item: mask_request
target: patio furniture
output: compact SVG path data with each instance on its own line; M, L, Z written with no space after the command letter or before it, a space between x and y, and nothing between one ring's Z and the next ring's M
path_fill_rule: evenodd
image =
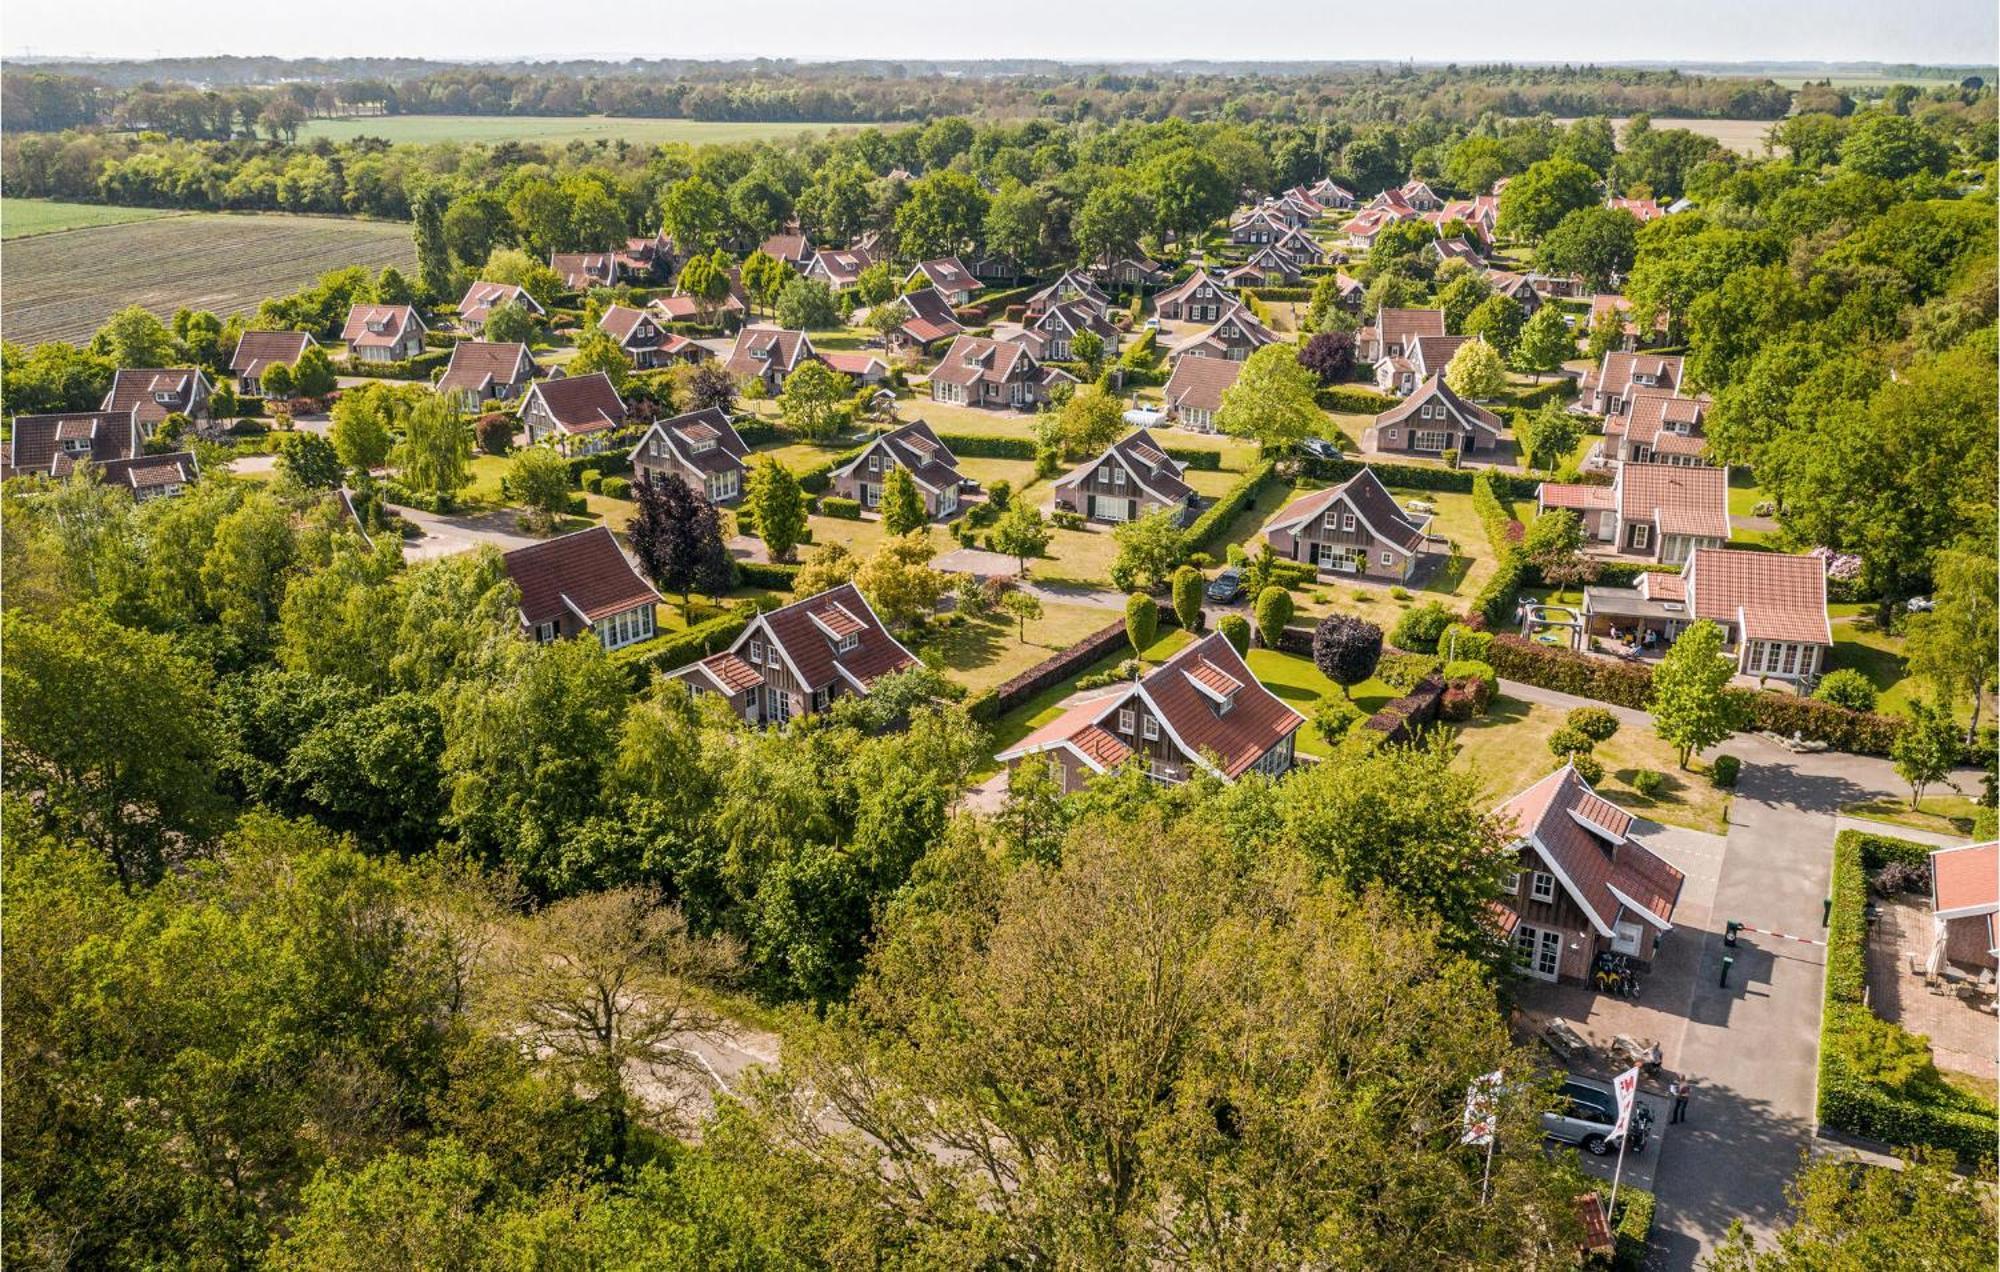
M1657 1073L1661 1066L1663 1058L1660 1046L1655 1042L1643 1042L1624 1035L1616 1035L1610 1047L1610 1055L1617 1065L1628 1068L1636 1065L1649 1074Z
M1564 1018L1556 1017L1551 1019L1541 1032L1540 1039L1564 1062L1572 1062L1578 1055L1589 1056L1590 1048L1586 1040Z

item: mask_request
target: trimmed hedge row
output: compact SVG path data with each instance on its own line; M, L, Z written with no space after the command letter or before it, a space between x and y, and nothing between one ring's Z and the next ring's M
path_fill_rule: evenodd
M1496 562L1495 572L1473 599L1470 613L1492 628L1511 621L1521 587L1525 585L1530 567L1518 544L1514 543L1510 533L1514 518L1501 503L1496 478L1488 474L1478 474L1471 486L1474 508L1485 531Z
M667 673L725 648L741 634L757 607L747 606L676 632L666 633L652 640L617 651L610 656L613 663L626 670L634 692L643 690L655 673Z
M1337 413L1377 415L1387 411L1400 404L1400 399L1366 389L1343 386L1331 386L1318 389L1317 400L1322 409Z
M1032 439L981 434L939 433L939 440L958 457L989 458L1033 460L1036 455L1036 442Z
M752 448L778 443L788 439L789 434L770 423L759 420L748 420L735 425L737 433L746 446Z
M1261 461L1197 518L1186 534L1185 546L1188 553L1205 550L1224 533L1237 516L1254 501L1264 486L1275 475L1275 461L1267 459Z
M1740 731L1765 731L1825 742L1830 748L1856 754L1888 756L1904 724L1896 717L1852 711L1798 694L1730 687L1723 691ZM1513 635L1496 635L1487 658L1502 678L1645 711L1651 698L1653 671L1647 664L1616 661L1543 645Z
M819 514L830 518L854 521L860 520L862 510L859 501L831 495L823 495L816 501Z
M608 475L630 475L633 467L629 453L623 448L623 441L635 441L638 435L636 431L631 437L624 439L612 449L596 454L571 457L566 459L571 484L580 487L584 484L586 472L595 472L600 477Z
M428 351L411 359L389 362L347 359L336 360L333 364L338 374L354 377L412 381L428 381L432 372L447 366L450 359L450 350Z
M1612 1264L1615 1272L1640 1272L1644 1268L1655 1208L1655 1197L1650 1191L1627 1184L1620 1190L1618 1214L1613 1217L1613 1234L1615 1245Z
M1536 410L1550 402L1568 400L1577 385L1565 376L1558 376L1544 384L1510 394L1510 400L1513 407L1522 410Z
M1382 733L1384 743L1405 743L1414 741L1420 730L1436 722L1445 692L1445 685L1440 677L1432 676L1427 678L1408 694L1389 702L1363 722L1363 726Z
M808 468L796 471L795 475L804 493L815 495L823 494L830 484L830 475L836 469L860 457L866 449L865 445L842 453Z
M1127 642L1126 623L1122 617L993 688L979 692L966 699L967 714L977 722L988 725L1040 692L1071 679L1084 669L1102 660ZM1170 605L1160 604L1160 622L1163 628L1177 622Z
M1307 456L1301 460L1303 472L1320 480L1341 481L1368 467L1387 485L1446 493L1473 493L1476 479L1485 478L1500 498L1533 498L1540 480L1499 473L1388 462L1335 459Z
M739 560L735 563L737 579L740 585L764 587L788 592L792 590L800 567L792 564L755 562L746 560Z
M1220 471L1222 467L1222 455L1219 450L1199 448L1167 446L1164 452L1188 469L1200 471Z
M1819 1067L1817 1116L1821 1124L1898 1147L1921 1145L1957 1152L1963 1166L1992 1158L2000 1127L2000 1115L1977 1099L1940 1083L1918 1100L1867 1080L1854 1066L1852 1051L1862 1030L1872 1031L1873 1013L1866 1001L1868 871L1894 860L1909 861L1929 856L1926 846L1890 837L1849 830L1837 834L1834 852Z

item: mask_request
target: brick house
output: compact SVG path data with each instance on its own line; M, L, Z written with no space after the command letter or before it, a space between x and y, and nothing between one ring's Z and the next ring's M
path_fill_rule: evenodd
M524 306L541 318L546 318L546 309L519 285L474 281L468 288L457 307L459 324L467 330L477 332L494 311L505 305L514 304Z
M533 383L522 400L520 415L531 445L550 441L564 455L587 455L601 453L612 445L616 431L626 425L628 414L626 406L607 374L600 372L587 375L558 377Z
M1710 619L1723 629L1724 643L1740 675L1811 687L1831 652L1832 638L1827 614L1824 563L1814 556L1704 548L1691 551L1680 573L1645 572L1631 588L1585 587L1582 608L1584 623L1580 636L1612 637L1653 647L1672 642L1693 620Z
M1328 178L1323 178L1306 190L1311 198L1325 208L1339 210L1351 208L1357 200L1355 194Z
M1393 583L1407 581L1427 546L1426 525L1403 510L1371 470L1365 467L1342 483L1304 496L1279 510L1260 532L1280 558L1307 563L1324 576L1343 575Z
M903 279L905 289L922 279L941 294L954 309L969 303L974 293L984 289L984 285L960 259L954 256L921 261Z
M1055 508L1083 513L1090 520L1106 523L1123 523L1167 508L1184 518L1196 493L1184 482L1184 470L1146 430L1140 429L1112 444L1102 454L1075 469L1057 481L1054 488Z
M214 387L199 368L154 369L117 369L100 408L101 412L128 414L139 431L142 439L149 438L169 414L183 414L198 422L207 421L210 415L209 402Z
M1638 325L1632 318L1633 306L1624 295L1613 293L1594 293L1591 298L1591 308L1588 318L1583 323L1581 330L1586 333L1594 329L1606 314L1617 314L1623 319L1621 352L1635 352L1642 343L1657 343L1666 337L1668 327L1667 316L1664 312L1656 313L1651 332L1642 340Z
M649 369L685 362L696 362L711 356L704 347L680 334L667 332L647 310L614 304L608 308L599 320L599 327L612 336L636 369Z
M1374 363L1385 358L1406 357L1414 348L1414 341L1421 336L1446 336L1443 310L1384 307L1378 313L1374 322L1363 327L1356 333L1356 357L1358 361Z
M1402 355L1387 355L1376 362L1374 372L1377 387L1382 393L1402 396L1413 392L1419 384L1443 373L1459 349L1472 338L1464 336L1428 335L1415 336Z
M1942 849L1930 853L1934 942L1928 969L1936 973L1947 963L1974 970L2000 969L2000 932L1996 932L1996 915L2000 915L2000 843L1989 842Z
M1277 776L1292 768L1295 758L1295 735L1305 718L1262 686L1222 633L1212 631L1139 680L1115 686L1088 697L995 757L1013 772L1026 763L1048 764L1065 792L1077 790L1094 777L1135 761L1156 780L1175 784L1204 771L1231 781L1251 771Z
M1052 306L1074 300L1084 300L1100 312L1107 312L1111 303L1108 295L1088 273L1069 269L1052 282L1030 295L1025 306L1025 315L1031 319L1039 316Z
M461 341L454 346L447 368L435 386L437 392L455 394L472 410L489 401L511 401L525 393L538 369L526 345L518 342Z
M1675 393L1639 390L1629 398L1625 415L1605 419L1603 454L1607 460L1622 463L1647 463L1689 467L1708 466L1704 421L1711 402L1707 397L1682 397Z
M1025 329L1042 337L1046 343L1046 352L1037 354L1049 360L1061 361L1073 358L1073 343L1077 336L1087 331L1096 334L1100 340L1103 358L1112 359L1118 355L1121 333L1115 325L1085 302L1074 301L1052 306L1039 316L1031 320Z
M1198 268L1190 277L1175 286L1160 293L1155 299L1155 312L1161 320L1212 324L1220 319L1225 309L1237 303L1227 288L1204 268Z
M1518 966L1528 976L1544 981L1589 986L1597 955L1615 951L1648 968L1669 931L1684 881L1682 873L1637 840L1638 826L1633 815L1599 796L1571 765L1566 764L1501 804L1495 815L1516 837L1510 847L1518 866L1509 878L1510 892L1501 902L1501 927L1514 947Z
M1538 488L1538 512L1558 507L1577 513L1587 537L1613 554L1673 564L1684 562L1693 549L1726 545L1731 535L1727 501L1727 469L1691 468L1652 464L1621 464L1611 486L1545 483Z
M1242 303L1232 301L1215 323L1174 350L1170 356L1176 362L1188 357L1202 357L1244 361L1256 350L1270 344L1281 343L1281 337L1266 327Z
M940 344L963 334L964 329L943 296L933 288L925 288L899 296L896 302L906 315L902 323L885 335L885 343L893 350L911 350L927 354Z
M794 717L817 714L844 696L865 696L881 677L916 667L920 660L892 636L854 585L849 582L755 617L728 649L668 673L698 696L709 693L721 695L735 712L750 724L784 724Z
M294 368L306 349L317 343L309 333L296 331L244 331L231 357L229 369L241 393L261 394L261 375L270 365L279 364Z
M729 373L740 378L761 380L769 393L774 394L782 390L785 381L797 367L810 360L820 360L806 332L758 324L745 327L739 331L724 367Z
M615 252L594 253L551 253L550 266L560 277L565 291L580 293L599 287L611 287L617 284L619 276L619 263Z
M1189 357L1176 361L1163 393L1166 415L1181 426L1194 431L1207 433L1215 431L1215 417L1221 406L1223 394L1239 379L1244 363L1222 358Z
M1410 453L1435 456L1452 449L1468 456L1492 452L1499 447L1504 422L1492 411L1459 397L1445 382L1441 372L1434 372L1403 402L1376 417L1363 434L1362 446L1371 451Z
M759 246L759 251L773 259L790 264L803 275L818 254L808 237L794 228L782 233L772 235Z
M913 480L928 516L934 519L947 519L957 511L960 482L956 457L925 421L915 420L872 440L861 454L829 475L829 488L836 496L856 501L865 509L876 509L881 502L882 484L890 470L905 468Z
M359 305L351 307L341 334L351 360L386 362L406 361L424 352L425 326L412 307L405 305Z
M654 421L630 453L635 483L656 483L662 481L668 473L677 473L694 489L702 492L715 505L732 501L742 493L749 450L725 413L715 407Z
M18 415L13 420L2 477L9 479L35 474L61 480L85 463L92 465L101 485L126 489L137 502L180 494L195 481L199 471L193 454L185 451L147 455L143 449L144 437L131 411Z
M955 340L930 374L929 383L933 400L944 403L1003 409L1030 410L1047 399L1051 384L1075 381L1073 377L1057 368L1045 368L1024 344L962 334Z
M523 630L535 640L543 643L591 632L608 651L648 639L656 634L655 606L663 598L634 570L608 528L600 525L518 548L503 554L504 569L521 594L519 614Z
M1524 316L1531 317L1538 311L1544 302L1531 277L1527 275L1498 270L1489 270L1486 274L1486 279L1495 294L1514 300L1521 308Z
M1257 208L1229 225L1226 231L1226 240L1233 246L1253 247L1277 243L1293 232L1296 227L1274 209L1267 206Z
M1629 409L1633 393L1643 390L1679 393L1684 381L1684 359L1677 355L1659 355L1621 350L1607 353L1601 366L1585 373L1581 386L1582 399L1593 413L1609 418L1625 414Z

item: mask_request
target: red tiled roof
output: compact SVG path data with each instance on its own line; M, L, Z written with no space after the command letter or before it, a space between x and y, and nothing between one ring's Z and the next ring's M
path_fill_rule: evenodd
M1727 540L1731 535L1727 502L1727 471L1719 468L1626 464L1621 466L1615 486L1620 518L1626 522L1643 521L1656 522L1662 535L1674 534Z
M746 327L739 331L724 368L732 374L760 377L770 368L776 368L781 374L788 374L802 359L815 356L810 341L803 331L784 329L760 324Z
M832 370L851 376L865 376L885 369L880 357L863 351L844 351L832 350L819 355L821 360Z
M1385 349L1392 343L1408 351L1419 336L1445 336L1445 315L1441 309L1414 309L1385 307L1378 313L1375 325Z
M8 445L6 468L9 476L33 473L56 476L66 473L77 459L88 458L100 464L138 454L142 445L130 411L16 415ZM73 444L88 443L73 450L62 445L66 441Z
M1631 394L1631 407L1622 425L1629 440L1659 449L1666 439L1695 440L1694 452L1698 453L1705 448L1705 443L1693 438L1692 432L1699 429L1710 402L1706 397L1682 397L1671 391L1639 389ZM1686 438L1675 431L1670 425L1685 425L1692 431Z
M1576 511L1610 510L1617 505L1613 487L1548 482L1540 485L1538 492L1541 507L1545 509L1566 509Z
M1933 904L1934 912L1948 917L1990 914L2000 910L2000 841L1936 850L1931 855Z
M753 622L732 648L740 649L761 631L777 644L808 691L826 688L838 680L863 689L884 675L916 665L918 660L888 633L853 583L844 584L770 612ZM815 618L837 605L860 623L857 645L851 650L839 651Z
M519 303L539 313L544 312L541 305L518 285L479 281L475 281L468 288L458 307L461 320L482 321L495 309L509 303Z
M923 261L918 263L904 281L919 274L932 281L933 286L949 290L970 292L983 289L984 285L956 256Z
M259 376L266 367L275 363L294 364L313 341L310 333L298 331L260 330L243 332L231 359L230 370L237 375Z
M658 593L632 568L607 527L597 526L506 552L503 557L506 571L521 593L521 614L528 626L555 621L567 614L589 622L660 600Z
M1633 913L1663 929L1669 925L1684 881L1683 873L1628 837L1634 817L1596 794L1572 766L1566 764L1505 802L1495 815L1523 839L1534 842L1573 898L1595 919L1600 932L1608 933L1621 912Z
M142 424L161 421L171 412L188 410L199 382L206 381L203 372L193 368L153 369L118 369L100 409L107 412L135 412L135 419ZM171 401L163 404L156 399L159 394L170 395Z
M517 342L462 341L454 345L449 365L435 387L441 392L451 390L480 391L489 383L521 383L533 376L534 366L525 345Z
M1420 425L1425 423L1419 413L1423 406L1444 406L1448 419L1465 427L1484 432L1497 440L1503 427L1499 417L1490 410L1460 398L1444 381L1443 374L1440 370L1432 373L1401 403L1376 417L1373 423L1378 428L1416 419Z
M413 309L405 305L358 305L351 307L343 328L342 338L351 348L390 347L401 340L410 326L419 322ZM371 324L382 326L382 331L371 330Z
M726 651L702 660L700 665L706 669L727 694L733 695L762 682L762 677L758 671L733 652Z
M539 382L530 392L539 398L556 424L569 433L593 432L615 427L626 421L627 409L607 374L599 372L588 375L566 377Z
M1344 499L1379 538L1409 553L1419 550L1424 542L1424 532L1395 502L1372 469L1365 467L1338 485L1306 495L1283 508L1263 528L1263 533L1301 526L1322 513L1337 500Z
M1220 631L1190 645L1138 683L1137 690L1153 704L1164 723L1191 758L1214 752L1223 775L1235 778L1304 724L1304 718L1259 683ZM1217 712L1217 705L1195 688L1188 674L1205 663L1243 686L1233 696L1228 711Z
M1741 609L1746 638L1832 645L1830 626L1827 616L1824 564L1816 556L1705 548L1691 554L1685 577L1696 616L1732 623Z
M1677 390L1683 382L1684 359L1677 355L1659 355L1641 352L1609 351L1591 387L1605 394L1622 398L1628 396L1637 376L1646 375L1654 380L1653 384L1636 386L1642 389L1662 389Z

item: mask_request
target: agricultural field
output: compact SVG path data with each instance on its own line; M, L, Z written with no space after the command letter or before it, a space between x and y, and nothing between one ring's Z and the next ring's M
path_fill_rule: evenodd
M410 227L398 223L275 214L188 214L39 235L10 244L0 273L0 328L13 342L85 341L112 313L138 302L165 319L180 307L212 310L220 314L254 311L264 298L292 293L326 271L351 265L415 267Z
M0 239L9 240L99 226L116 225L157 219L178 214L168 210L65 202L40 199L0 198Z
M537 117L525 116L392 115L313 119L300 129L299 142L304 145L322 139L338 142L365 136L407 143L457 142L461 143L619 141L645 145L749 142L853 129L861 125L788 122L720 122L604 116Z
M1652 121L1655 129L1681 129L1713 138L1728 148L1746 156L1763 158L1766 154L1765 137L1776 120L1679 119L1657 117ZM1626 117L1617 117L1610 121L1621 136L1628 121ZM1559 118L1554 122L1565 126L1574 122L1574 118Z

